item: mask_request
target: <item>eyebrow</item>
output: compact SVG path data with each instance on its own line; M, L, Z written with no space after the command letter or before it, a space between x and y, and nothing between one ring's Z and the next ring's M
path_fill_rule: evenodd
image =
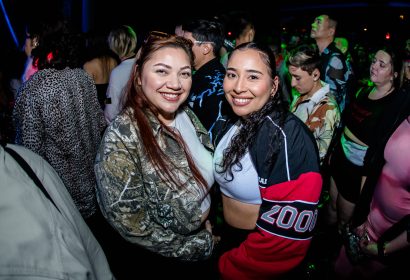
M248 73L254 73L258 74L263 75L263 73L261 71L250 69L246 70L244 70ZM236 68L230 67L229 66L226 70L234 71L237 72Z
M152 66L162 66L167 68L171 68L172 67L168 65L163 63L157 63Z
M248 73L250 73L263 75L263 73L262 72L257 70L250 69L245 71Z
M391 61L387 61L387 62L383 60L376 57L374 59L379 62L386 64L389 64L390 62Z
M156 67L154 66L160 66L164 67L168 69L169 69L173 68L171 66L164 63L157 63L152 66ZM186 66L184 66L179 69L182 70L189 69L190 71L191 67L188 65Z

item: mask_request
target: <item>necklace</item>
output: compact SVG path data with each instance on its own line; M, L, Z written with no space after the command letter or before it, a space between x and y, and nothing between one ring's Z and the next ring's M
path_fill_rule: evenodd
M376 87L370 92L369 97L369 99L376 100L380 99L386 96L391 93L394 89L394 87L392 87L387 91L384 93L379 93L379 92L376 88Z

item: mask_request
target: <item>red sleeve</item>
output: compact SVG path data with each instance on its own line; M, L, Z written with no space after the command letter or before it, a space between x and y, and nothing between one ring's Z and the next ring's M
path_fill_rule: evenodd
M309 172L299 176L299 178L264 188L261 188L262 202L260 214L257 223L257 231L249 234L246 240L237 248L231 250L222 255L219 260L219 269L222 279L270 279L290 271L302 262L310 245L317 218L317 206L322 186L322 179L320 174L316 172Z

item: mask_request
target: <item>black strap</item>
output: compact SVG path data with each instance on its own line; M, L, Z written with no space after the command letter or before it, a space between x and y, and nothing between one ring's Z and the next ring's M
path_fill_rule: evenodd
M34 182L43 193L45 197L49 199L51 203L55 206L57 210L61 213L61 212L55 203L52 199L49 194L40 181L35 173L25 160L14 150L8 147L4 147L4 150L8 152L24 170Z
M381 236L377 242L382 243L393 240L403 232L406 231L409 226L410 222L410 214L406 215L401 220L394 224L384 232Z

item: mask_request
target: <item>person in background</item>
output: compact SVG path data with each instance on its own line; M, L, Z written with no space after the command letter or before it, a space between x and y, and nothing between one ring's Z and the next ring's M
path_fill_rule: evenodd
M341 116L338 105L333 95L330 91L329 85L321 80L321 75L320 71L321 63L321 58L315 45L301 45L289 51L286 65L290 75L290 82L292 87L293 97L289 110L302 120L309 128L313 134L318 148L320 160L320 169L323 181L323 186L319 204L319 220L318 224L319 228L313 240L313 244L325 244L328 249L325 254L329 254L329 259L331 254L335 254L339 247L332 249L326 242L328 236L332 238L336 235L335 227L329 227L322 221L324 205L329 201L329 185L330 179L328 169L328 158L332 150L332 146L337 136L337 129L340 124ZM318 256L322 253L314 247L309 252L309 256L315 255ZM333 241L334 246L340 246L334 239Z
M188 103L191 108L198 117L210 135L212 142L212 133L216 123L220 117L231 113L231 109L224 96L222 85L223 78L225 74L225 69L219 60L218 55L224 39L222 28L219 22L206 20L195 20L183 25L184 37L193 43L192 49L195 56L194 64L195 72L193 76L190 95L188 99Z
M14 103L14 96L11 89L10 89L8 76L7 75L7 70L2 67L0 69L0 142L14 143L15 137L15 131L13 123L12 115Z
M26 36L24 44L23 49L27 57L23 73L21 79L22 83L26 82L32 75L38 71L37 61L33 60L33 56L32 51L36 48L42 43L43 38L61 29L63 23L57 18L52 17L39 20L37 19L30 22L26 25Z
M346 253L346 246L343 247L335 263L335 278L342 279L384 279L388 278L399 279L408 269L408 261L410 257L410 206L408 202L410 198L410 94L410 85L408 84L399 90L395 103L388 108L388 114L379 122L376 136L378 140L376 144L369 147L365 160L368 168L364 185L350 223L351 230L359 237L356 246L364 257L360 263L353 264Z
M98 100L103 111L105 107L106 96L110 75L112 71L118 64L120 62L117 56L113 51L109 49L107 42L106 36L99 34L95 33L91 33L86 35L86 53L83 68L93 79L97 88Z
M282 36L281 51L280 55L282 62L279 68L277 67L278 74L280 79L280 83L281 89L283 95L290 104L293 100L293 99L296 94L295 89L291 85L291 76L289 73L286 61L287 61L290 49L292 50L302 43L304 39L300 35L296 34L289 34L289 36Z
M0 279L82 279L105 280L114 279L106 258L99 244L87 226L58 174L47 161L37 154L21 146L8 144L0 147L0 190L2 194L0 198ZM18 154L32 170L47 194L49 195L49 199L43 194L33 180L32 176L28 174L10 153L10 150Z
M321 74L321 79L328 84L333 95L334 95L339 106L340 111L342 114L349 101L349 91L353 85L353 73L350 71L345 58L341 51L337 48L334 41L337 25L337 21L328 15L321 15L317 17L311 25L311 32L310 36L316 41L322 60L322 66L320 70Z
M228 13L221 16L221 20L224 22L224 26L226 37L221 53L220 57L221 56L220 60L224 67L226 68L229 55L233 49L243 43L252 42L255 38L256 30L254 22L252 15L247 12L243 11L232 11Z
M55 24L61 28L43 37L38 47L33 50L33 58L36 62L39 70L27 81L21 87L17 97L13 111L13 116L16 129L16 139L15 143L23 146L37 153L50 163L62 179L80 212L90 227L94 220L99 218L95 190L96 184L93 166L96 153L101 139L101 135L106 126L103 114L98 102L96 89L93 80L82 68L83 41L80 35L73 32L65 21L59 19Z
M182 36L184 35L183 24L177 24L175 27L174 34L178 36Z
M350 51L354 69L355 77L355 89L351 92L357 92L357 89L362 87L367 86L372 83L369 76L368 70L368 66L371 62L372 58L372 52L369 47L365 44L356 41Z
M84 37L72 30L68 23L63 20L51 21L49 29L55 31L42 36L38 46L32 52L33 58L39 70L21 87L16 100L13 113L16 130L16 144L22 145L37 153L50 163L62 179L75 204L104 251L114 276L120 271L117 264L118 255L117 244L121 237L115 232L102 215L97 202L96 193L96 179L94 171L94 161L101 140L102 134L107 125L97 96L97 92L94 80L83 68L85 48Z
M388 47L383 47L377 51L369 68L370 78L374 85L360 88L352 100L351 104L347 108L344 114L344 127L341 136L337 138L336 145L330 157L329 170L331 178L330 185L330 200L328 205L327 218L329 224L336 224L340 233L343 233L345 226L350 220L361 191L363 182L362 177L366 175L364 161L368 148L379 140L376 136L378 127L381 121L389 115L387 110L394 102L397 98L397 94L399 87L399 72L402 66L402 60L399 54L394 48Z
M346 57L348 54L349 47L349 43L347 39L348 38L342 37L335 37L334 40L335 45Z
M410 56L410 38L406 40L405 43L404 52L405 50L405 56Z
M330 92L329 85L320 80L320 70L321 59L317 50L314 46L306 45L300 45L289 53L287 64L291 78L291 86L296 89L298 95L294 97L289 110L302 120L309 128L312 132L316 141L318 147L321 164L326 156L336 128L338 127L340 120L340 112L336 101L334 97Z
M350 47L348 39L345 37L335 37L334 40L335 46L341 51L345 58L347 68L350 73L349 83L350 89L349 87L348 92L351 92L357 89L357 79L356 81L357 76L355 71L355 67L352 55L350 51Z
M345 56L346 60L347 67L349 68L349 71L353 72L352 61L352 57L350 51L350 47L348 39L344 37L335 37L334 40L335 45L342 53Z
M31 23L26 26L26 37L24 43L23 49L26 56L26 61L24 67L24 71L21 77L21 82L23 83L29 79L38 69L37 68L33 63L33 58L31 53L34 48L35 48L39 45L41 29L43 27L39 24Z
M287 275L303 261L310 245L317 216L317 208L322 186L322 180L319 171L319 158L315 141L307 126L299 119L288 111L288 105L284 100L279 89L279 79L276 72L275 57L270 47L251 42L238 46L232 53L229 59L223 85L226 97L237 117L226 122L222 133L216 137L216 148L214 158L214 177L220 186L222 194L224 225L221 231L221 256L218 263L221 279L273 279Z
M118 66L113 69L110 76L109 83L106 95L107 99L106 99L104 112L105 118L108 123L112 122L122 109L123 100L123 96L133 68L136 58L137 36L133 28L127 25L123 25L113 29L109 34L108 39L109 47L119 58L121 62Z
M165 35L162 37L150 35L142 47L130 80L132 84L125 94L124 109L105 131L95 162L95 171L98 183L97 190L99 205L105 217L130 245L128 254L124 254L124 270L129 270L128 279L136 273L134 269L137 263L140 271L147 267L152 268L153 262L161 269L149 270L150 275L183 279L191 279L193 272L197 273L206 258L210 257L217 238L212 235L211 223L206 222L210 206L209 189L214 181L212 170L212 158L213 148L206 130L191 110L183 105L189 94L192 82L193 58L192 43L184 37ZM206 275L211 269L203 269L200 273Z
M407 86L410 82L410 52L407 56L406 54L403 60L403 64L402 68L400 72L400 85L403 86Z

